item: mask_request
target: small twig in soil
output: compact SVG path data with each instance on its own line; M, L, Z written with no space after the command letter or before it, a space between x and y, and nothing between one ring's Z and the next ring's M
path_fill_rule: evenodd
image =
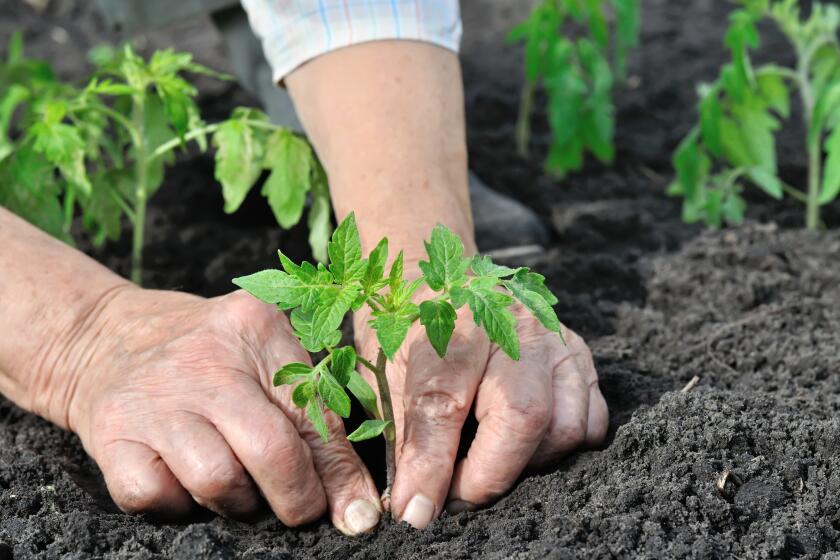
M687 393L691 391L699 384L700 380L700 376L695 376L679 391L682 393Z
M716 478L715 486L721 495L726 498L731 498L735 487L740 486L742 482L739 476L732 471L732 469L727 468Z

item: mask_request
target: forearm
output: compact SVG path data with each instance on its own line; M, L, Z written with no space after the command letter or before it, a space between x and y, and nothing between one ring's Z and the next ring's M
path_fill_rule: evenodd
M132 285L85 255L50 237L6 210L0 207L0 392L17 404L67 428L67 413L77 381L93 346L92 339L101 335L93 325L109 300L123 289L133 289Z
M407 261L416 261L423 253L422 239L427 239L435 224L442 223L463 237L468 251L475 252L467 182L467 162L461 73L457 56L450 51L426 43L407 41L376 41L335 51L312 60L287 77L286 82L305 128L327 170L336 211L339 218L355 210L365 250L371 250L382 236L389 236L393 248L405 249Z

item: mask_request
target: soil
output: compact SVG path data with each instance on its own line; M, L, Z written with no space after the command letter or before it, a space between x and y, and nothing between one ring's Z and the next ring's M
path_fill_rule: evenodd
M618 158L612 170L596 165L559 182L543 173L537 156L545 151L547 134L535 118L535 157L531 162L516 157L512 139L520 73L519 50L503 45L504 31L527 10L527 2L464 1L465 34L463 53L472 166L491 186L519 197L538 211L556 234L549 249L525 263L544 273L559 299L559 316L591 342L611 414L610 434L603 449L575 453L551 471L528 476L508 495L488 510L443 517L423 532L390 523L368 538L343 538L325 521L290 531L271 518L249 525L205 514L176 525L119 514L106 493L97 469L74 437L0 399L0 560L38 558L229 558L254 559L319 558L797 558L840 557L840 448L840 304L840 236L837 206L824 212L829 231L814 233L801 229L803 211L794 203L769 203L759 194L750 197L749 220L743 227L716 232L681 224L679 202L664 196L673 148L695 120L695 83L713 78L725 55L721 42L729 4L716 0L646 0L641 48L633 56L630 85L618 93ZM305 232L280 233L259 199L249 200L240 215L224 216L208 156L183 157L152 205L146 284L158 288L187 290L209 296L230 291L229 278L271 264L276 247L305 256ZM97 39L112 38L85 2L55 2L39 17L21 3L1 0L0 34L22 27L33 52L53 59L65 77L81 72L84 49ZM201 46L202 60L223 67L217 37L200 21L142 37L149 48L190 37ZM796 126L784 130L779 147L785 179L801 185L806 174ZM221 115L248 97L234 86L208 85L203 91L202 106ZM91 254L124 274L127 246L124 242ZM768 32L765 37L765 55L787 62L790 52L780 38ZM695 375L700 384L687 394L679 391Z

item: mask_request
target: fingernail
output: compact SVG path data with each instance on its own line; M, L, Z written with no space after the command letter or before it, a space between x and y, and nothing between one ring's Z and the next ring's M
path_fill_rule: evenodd
M360 499L353 502L345 509L344 520L347 527L352 534L359 534L370 531L378 524L380 515L376 506L370 502L365 500Z
M478 507L473 503L461 500L452 500L446 504L445 508L448 513L454 515L469 511L475 511Z
M408 523L418 529L424 529L431 521L435 512L435 505L430 499L420 494L413 497L409 502L402 515L402 520Z

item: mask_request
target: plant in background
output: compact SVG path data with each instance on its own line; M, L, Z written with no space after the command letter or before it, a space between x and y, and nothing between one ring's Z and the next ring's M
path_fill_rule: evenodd
M807 227L813 229L820 227L820 207L835 200L840 190L840 44L837 39L840 11L837 6L813 3L809 17L802 19L796 0L741 0L742 7L732 13L725 41L733 60L723 67L717 81L700 86L700 122L683 140L673 156L677 178L669 189L669 194L683 196L683 217L687 222L702 221L717 228L724 222L741 223L746 204L741 194L745 184L755 185L774 198L781 199L786 194L805 204ZM801 100L808 165L807 187L805 191L786 184L779 178L774 135L781 125L779 119L790 116L790 95L795 91ZM774 22L792 44L797 58L795 69L771 63L755 68L751 61L750 50L760 48L756 24L765 19Z
M169 50L157 51L146 61L127 46L118 51L102 46L90 54L97 71L82 90L56 81L45 64L24 60L19 35L13 39L8 60L0 72L0 202L46 230L70 241L69 231L77 206L81 208L84 226L96 245L120 237L122 216L126 216L133 225L131 279L141 283L147 202L163 182L166 166L174 163L176 150L185 149L190 141L205 152L211 142L216 148L215 175L221 184L226 213L235 212L265 170L270 172L261 189L281 227L288 228L300 221L309 192L314 200L309 214L310 242L317 258L326 260L326 245L331 230L329 199L326 177L307 141L291 131L271 124L264 113L250 108L236 108L228 120L210 125L202 121L196 101L197 89L183 77L184 72L227 78L193 62L190 54Z
M235 284L261 300L291 313L290 318L295 335L310 353L324 352L325 357L313 366L302 363L285 364L274 376L274 385L295 384L291 400L304 410L323 440L329 438L323 412L326 407L345 419L350 415L351 403L347 391L353 394L371 418L348 436L351 441L360 441L384 435L386 446L387 480L386 498L394 477L394 419L389 388L385 373L387 360L392 360L404 341L411 326L419 320L438 355L444 357L456 323L456 310L467 304L477 325L512 359L518 360L520 351L515 318L509 307L520 301L549 331L560 333L560 323L552 307L558 300L544 285L544 277L525 268L511 268L494 264L489 257L464 258L464 246L457 236L440 224L435 228L426 247L429 260L419 263L423 275L412 281L404 279L402 250L397 256L386 275L389 241L385 238L363 259L359 235L352 212L334 232L328 246L330 264L293 263L281 252L279 256L283 270L266 270L232 280ZM364 359L352 346L340 346L342 321L349 311L357 311L366 305L372 310L370 325L375 331L380 346L375 360ZM356 370L357 363L371 371L376 379L381 405L379 410L376 394ZM411 299L423 284L435 295L417 304Z
M57 80L50 65L43 61L25 58L21 33L14 33L11 38L8 47L6 60L0 64L0 206L6 207L55 236L70 242L69 225L65 219L61 201L61 190L52 177L46 177L43 169L34 162L38 157L32 150L17 152L13 138L19 137L23 126L34 121L38 112L43 110L40 100L53 96L66 95L71 88ZM66 171L71 174L71 166L65 166Z
M637 44L640 18L638 0L541 0L533 9L528 18L510 32L508 41L525 42L525 66L526 82L522 90L516 133L517 148L522 156L527 155L530 138L530 120L536 91L541 84L547 96L547 113L552 137L546 162L547 170L559 176L582 168L585 153L590 152L602 162L611 163L614 157L614 109L612 91L616 78L624 80L628 51ZM610 12L614 20L611 26L608 20Z

